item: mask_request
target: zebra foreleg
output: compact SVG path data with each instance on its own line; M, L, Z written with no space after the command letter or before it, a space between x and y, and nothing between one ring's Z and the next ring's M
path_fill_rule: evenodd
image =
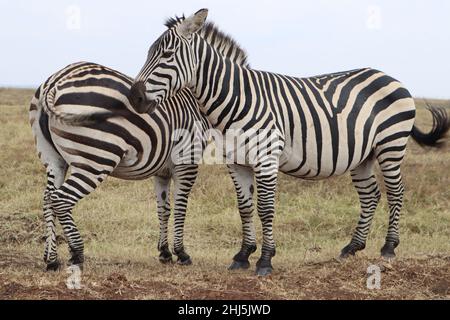
M261 276L271 275L273 268L271 262L272 257L275 256L275 242L273 238L273 222L275 210L274 205L277 180L278 166L278 162L274 163L267 163L263 164L255 170L256 183L257 189L257 206L258 214L262 223L263 239L261 254L261 256L256 264L256 275Z
M50 197L57 187L58 189L64 180L67 169L65 162L57 166L47 166L47 185L44 192L43 203L43 213L46 226L46 236L44 252L44 261L46 264L46 271L57 271L60 267L60 262L57 257L56 228L55 224L56 216L52 209Z
M72 168L71 173L67 180L63 183L61 187L56 190L51 194L50 199L52 208L61 225L68 243L71 256L69 261L69 265L77 265L82 269L84 261L84 244L80 234L72 216L72 210L77 202L92 192L107 175L107 173L103 173L99 176L92 177L92 175L86 175L84 171L80 171L76 168Z
M238 207L242 223L243 240L240 251L233 257L233 261L228 270L248 269L250 265L249 260L249 256L257 250L256 241L255 230L253 222L253 216L254 206L253 202L254 184L254 174L252 168L236 165L228 165L229 172L232 178L235 188L237 196Z
M181 265L189 265L193 263L189 255L185 251L183 239L184 233L184 226L189 194L195 182L198 172L198 165L179 165L174 168L173 178L174 180L174 253L178 258L177 263Z
M168 239L168 224L171 210L169 197L170 185L170 178L166 177L161 177L155 176L154 181L154 185L157 201L157 210L160 229L159 242L158 240L159 261L162 263L172 263L172 254L169 248Z
M346 258L365 248L367 238L374 214L380 199L381 195L373 169L374 163L374 159L369 159L357 168L351 171L352 181L358 193L361 207L361 211L359 221L352 238L349 244L341 250L340 258Z

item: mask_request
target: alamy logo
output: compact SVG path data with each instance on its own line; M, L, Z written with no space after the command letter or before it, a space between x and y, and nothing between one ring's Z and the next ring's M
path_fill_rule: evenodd
M380 7L375 5L373 5L368 7L367 12L368 14L366 22L366 27L371 30L380 30L382 27L382 11Z
M67 272L69 276L66 281L66 285L68 289L81 289L81 270L79 266L77 265L72 265L67 268Z
M367 289L372 290L377 290L381 289L381 268L377 265L370 265L367 269L367 273L368 277L366 283Z
M73 31L82 29L81 28L81 8L75 5L71 5L66 8L66 27L67 29Z

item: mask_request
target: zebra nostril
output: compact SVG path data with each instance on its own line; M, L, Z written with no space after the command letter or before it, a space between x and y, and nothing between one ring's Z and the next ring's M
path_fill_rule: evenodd
M130 100L132 105L136 108L140 108L146 102L145 91L145 85L141 82L137 82L131 87L130 94Z

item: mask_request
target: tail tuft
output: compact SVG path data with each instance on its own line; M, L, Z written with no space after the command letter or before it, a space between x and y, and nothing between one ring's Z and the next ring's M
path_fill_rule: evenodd
M440 148L444 145L444 139L446 135L450 128L450 121L447 113L445 109L441 107L435 107L428 105L428 109L431 113L433 121L432 128L427 134L423 132L415 126L413 127L411 135L412 137L419 145Z

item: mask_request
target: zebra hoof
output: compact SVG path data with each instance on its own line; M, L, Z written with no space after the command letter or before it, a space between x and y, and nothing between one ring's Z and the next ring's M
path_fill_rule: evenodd
M184 266L191 265L192 263L192 261L189 255L182 249L183 250L177 251L175 249L175 254L176 254L178 258L177 260L177 264L180 265Z
M270 259L268 259L260 258L256 264L256 269L255 274L258 276L270 276L273 270Z
M192 265L192 261L190 257L189 257L185 259L178 258L177 263L179 265L185 266Z
M345 246L341 251L340 256L339 254L339 259L343 260L347 259L352 256L355 256L356 252L353 248L349 248L349 246Z
M172 256L166 257L160 255L159 258L159 262L163 264L169 264L173 263Z
M261 276L263 277L268 276L272 274L273 268L271 267L257 267L255 273L257 276Z
M81 267L82 268L84 261L84 254L82 253L72 253L72 255L68 262L69 265L77 265Z
M250 266L250 265L249 261L239 261L233 260L232 264L228 267L228 270L245 270L249 268Z
M340 253L339 259L346 259L350 257L351 256L355 256L356 252L363 250L365 247L365 245L361 245L352 243L350 243L341 250L341 255Z
M382 258L387 260L391 260L395 259L395 249L397 245L391 242L386 242L384 246L382 247L381 252L381 256Z
M61 268L61 264L59 260L55 260L55 261L48 263L47 263L46 267L46 271L59 271Z
M172 256L171 252L168 250L163 250L165 251L161 251L159 257L159 261L163 264L169 264L173 263Z

